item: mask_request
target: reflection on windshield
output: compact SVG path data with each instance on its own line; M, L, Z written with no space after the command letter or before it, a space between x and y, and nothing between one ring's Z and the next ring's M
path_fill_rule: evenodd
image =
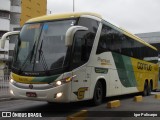
M14 60L13 66L18 69L21 69L22 71L22 65L23 67L23 71L41 71L52 70L56 69L61 68L67 64L66 57L68 49L67 45L66 47L65 44L65 35L68 28L75 24L75 20L65 20L61 21L57 21L42 23L26 24L22 29L20 35L19 40L21 44L18 47L17 59ZM33 52L31 51L34 50Z

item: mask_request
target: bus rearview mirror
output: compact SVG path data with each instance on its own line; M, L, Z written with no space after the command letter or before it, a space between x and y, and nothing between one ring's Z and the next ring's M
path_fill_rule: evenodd
M19 31L11 31L13 32L8 32L4 34L0 40L2 50L3 48L4 50L5 42L6 41L8 36L17 35L21 32Z
M65 45L67 46L71 46L73 42L73 38L75 33L78 31L86 31L89 29L87 27L81 26L73 26L69 28L66 33L65 40Z

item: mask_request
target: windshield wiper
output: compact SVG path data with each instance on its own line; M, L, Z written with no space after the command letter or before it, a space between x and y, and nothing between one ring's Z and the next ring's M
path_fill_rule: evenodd
M35 40L33 47L31 51L28 55L27 57L21 66L19 70L19 72L23 72L22 71L26 64L29 58L30 60L30 64L34 53L34 52L36 44L36 42Z
M38 60L39 62L41 58L42 62L42 64L44 69L47 75L48 74L49 74L47 63L46 61L42 50L43 41L42 39L39 51L39 55Z

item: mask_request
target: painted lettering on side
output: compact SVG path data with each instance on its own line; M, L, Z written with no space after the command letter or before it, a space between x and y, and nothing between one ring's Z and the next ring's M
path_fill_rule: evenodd
M107 60L100 57L98 57L97 60L98 61L102 64L100 65L111 65L110 62L110 60Z
M139 62L137 64L137 68L141 70L153 71L152 70L152 66L151 65Z

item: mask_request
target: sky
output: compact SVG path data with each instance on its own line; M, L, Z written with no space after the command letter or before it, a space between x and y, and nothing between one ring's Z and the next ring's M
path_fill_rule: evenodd
M75 12L94 12L102 15L102 16L105 20L123 28L127 30L132 33L139 33L156 32L160 32L160 0L74 0L75 2ZM73 0L47 0L47 8L48 14L50 10L52 14L57 13L72 12L73 10Z

